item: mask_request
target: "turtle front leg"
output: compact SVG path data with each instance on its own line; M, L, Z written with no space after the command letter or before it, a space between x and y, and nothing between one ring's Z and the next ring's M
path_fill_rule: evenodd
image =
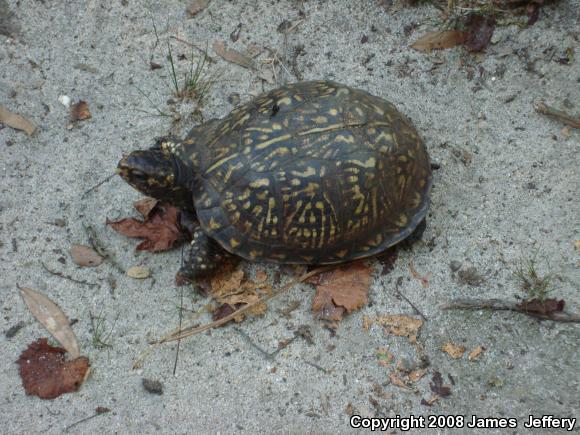
M205 234L201 228L197 227L192 234L192 240L183 265L177 273L178 281L192 282L199 278L206 277L216 270L228 254L219 244Z

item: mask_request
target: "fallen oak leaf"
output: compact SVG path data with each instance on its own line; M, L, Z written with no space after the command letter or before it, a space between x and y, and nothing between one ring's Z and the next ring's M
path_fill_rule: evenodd
M225 43L219 40L215 40L212 45L214 52L227 61L249 69L255 70L257 69L254 61L250 58L241 53L236 50L226 48Z
M30 121L22 116L12 112L0 105L0 122L10 127L15 129L24 131L27 135L31 136L34 132L36 130L36 126Z
M74 243L71 247L69 252L74 263L82 267L95 267L99 265L103 262L103 258L93 249L87 246L75 244Z
M77 391L86 379L89 373L90 365L88 358L79 356L70 361L65 361L65 349L49 345L46 338L42 338L33 343L22 353L16 362L19 366L19 372L26 394L38 396L43 399L53 399L63 394Z
M128 237L146 239L137 246L136 250L140 251L145 250L151 252L157 252L169 250L178 242L189 239L189 233L179 225L180 211L172 205L159 202L154 205L146 214L143 221L133 218L125 218L115 222L107 221L107 225L111 226L117 232ZM143 211L148 208L138 201L135 206L139 211Z
M430 32L424 35L412 44L411 48L419 51L428 52L435 49L445 49L454 47L463 43L465 39L465 35L463 32L456 30L448 30L444 31L440 31Z
M81 355L76 337L70 325L70 321L58 305L43 294L29 288L19 287L19 289L24 301L32 314L65 349L70 354L72 358L77 358Z
M359 262L356 262L340 268L336 268L331 271L321 274L316 285L316 292L312 304L312 311L321 319L335 321L341 320L345 312L349 313L360 308L366 304L368 300L368 291L370 283L372 268Z

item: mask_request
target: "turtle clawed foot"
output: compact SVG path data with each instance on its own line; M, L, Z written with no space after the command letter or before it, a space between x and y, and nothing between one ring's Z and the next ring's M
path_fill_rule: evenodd
M182 285L195 282L197 279L206 277L212 274L219 266L224 259L226 254L218 244L207 236L201 228L197 227L193 232L189 250L185 257L184 262L176 275L176 285Z

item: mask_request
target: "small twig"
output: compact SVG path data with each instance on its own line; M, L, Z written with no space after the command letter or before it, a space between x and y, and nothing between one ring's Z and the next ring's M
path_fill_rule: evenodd
M102 185L107 182L111 180L116 174L114 173L102 180L98 183L87 190L81 195L81 198L83 198L88 194L95 190Z
M534 105L534 107L537 112L556 119L576 129L580 129L580 117L569 114L563 111L559 110L547 105L543 102L539 102Z
M102 257L108 260L112 264L114 268L118 270L120 273L125 274L126 272L122 266L117 262L115 256L107 251L103 246L99 239L95 230L90 225L86 225L83 221L83 227L88 237L89 242L92 248Z
M66 279L75 283L85 285L92 287L97 287L100 285L96 283L91 283L83 280L79 280L72 277L61 272L59 272L49 269L44 262L41 262L42 265L44 269L48 272L53 275L61 278Z
M427 317L403 294L399 291L399 287L401 283L401 281L399 278L396 283L395 290L396 293L403 299L413 308L416 313L422 317L424 321L428 321Z
M206 60L211 63L215 63L215 59L214 59L207 54L207 50L204 50L189 42L178 37L174 36L170 36L170 38L182 43L197 50L204 55Z
M272 352L269 352L264 349L253 341L249 335L244 331L239 328L234 328L247 342L267 359L269 360L273 360L276 355L279 351L281 349L278 349Z
M180 330L182 326L183 312L183 285L180 289L180 299L179 320L179 328ZM176 372L179 354L180 348L181 340L178 340L176 349L174 365L173 370L173 376L175 376Z
M454 309L461 309L470 310L481 309L514 311L544 320L549 320L561 322L565 322L580 323L580 316L563 312L555 312L548 314L543 314L525 310L524 308L513 302L496 299L468 299L461 298L451 300L445 303L441 308L445 310Z
M110 412L110 409L103 407L98 407L96 410L95 414L92 415L88 417L86 417L73 423L65 428L65 432L68 432L70 429L79 424L87 421L92 419L97 416Z
M208 330L213 329L226 323L249 310L259 304L264 303L278 296L291 288L295 285L303 282L314 276L338 267L337 265L332 265L319 268L307 273L283 286L278 290L263 298L261 298L254 302L244 306L230 314L216 321L200 326L189 326L182 329L177 329L170 332L155 342L151 343L151 347L142 352L135 361L133 365L134 369L140 367L145 356L149 354L153 349L162 344L195 335Z
M311 362L307 360L303 360L305 363L319 370L326 374L327 372L328 374L328 370L313 362Z

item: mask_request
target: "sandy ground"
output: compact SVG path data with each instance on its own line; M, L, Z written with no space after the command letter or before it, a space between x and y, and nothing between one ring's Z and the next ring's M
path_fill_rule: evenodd
M573 113L580 113L579 1L564 0L542 9L539 20L533 27L504 26L497 29L486 54L473 56L459 48L426 54L411 50L408 45L433 27L434 7L396 8L377 1L269 1L214 1L194 19L185 14L186 1L151 2L143 0L59 2L0 0L0 104L33 120L39 127L33 138L7 127L0 130L1 164L0 228L1 332L24 321L24 326L12 339L1 334L0 429L3 433L61 433L72 424L94 414L98 406L112 410L69 428L74 433L351 433L348 410L367 417L453 415L518 418L518 429L491 430L484 433L528 433L522 424L531 416L580 417L578 326L542 321L516 313L487 311L442 311L441 303L452 297L513 298L521 292L512 273L520 260L537 252L539 273L554 273L555 296L566 300L568 311L579 312L578 285L578 132L533 111L533 103L540 100ZM333 79L387 98L414 121L440 170L436 170L429 224L422 241L399 253L392 272L383 276L376 262L368 306L346 317L333 336L311 313L312 286L300 285L270 303L268 314L182 341L175 377L173 373L176 345L166 345L153 352L138 371L130 366L149 341L177 325L181 291L172 284L180 259L179 250L157 255L134 252L135 242L111 231L104 222L134 213L131 205L140 195L116 177L83 196L86 191L113 173L118 158L130 150L148 147L156 136L185 132L197 123L194 103L167 104L172 95L167 64L167 41L173 36L203 48L219 38L241 52L256 45L272 49L258 56L259 67L267 74L274 54L288 59L288 71L276 70L279 83L306 79ZM72 320L83 352L91 360L92 374L80 391L47 402L24 394L15 361L28 344L47 333L32 319L17 290L17 284L35 288L59 303ZM200 111L204 119L225 116L236 104L276 85L261 81L256 72L224 61L209 48L213 61L206 71L217 79ZM389 379L398 361L408 370L421 366L420 354L407 338L388 334L377 324L363 330L363 316L398 314L419 317L411 305L396 293L400 292L426 316L418 341L428 359L427 375L406 390ZM93 228L100 244L115 258L96 268L78 268L67 254L72 243L89 244L88 227ZM62 94L87 101L93 118L70 126L67 109L57 101ZM454 359L440 349L449 340L470 350L482 345L486 350L476 360ZM437 371L452 392L429 407L420 402L433 396L429 384ZM105 349L94 346L90 315L101 317L111 345ZM183 294L186 321L209 302L186 288ZM171 38L173 56L185 55L187 59L177 61L178 78L190 67L190 47ZM310 329L312 344L300 338L274 356L267 356L302 325ZM484 281L474 286L459 279L450 267L474 268ZM121 272L136 264L151 268L152 278L135 281ZM142 388L143 377L163 382L163 395L154 395ZM377 351L385 347L395 356L391 366L378 365ZM173 127L171 117L147 115L173 107L183 116ZM46 272L43 263L50 269L96 285L79 284ZM277 28L286 19L297 26L285 37ZM428 276L427 288L408 271L410 262L421 276ZM238 23L243 23L237 43L229 40ZM571 62L562 62L570 46L577 51ZM280 313L296 302L300 305L286 317ZM423 433L448 432L442 428L418 430ZM151 71L150 61L165 66ZM282 269L282 283L292 278ZM254 265L242 264L251 276ZM293 57L300 44L304 53ZM270 275L280 268L267 266ZM475 433L465 428L456 433Z

